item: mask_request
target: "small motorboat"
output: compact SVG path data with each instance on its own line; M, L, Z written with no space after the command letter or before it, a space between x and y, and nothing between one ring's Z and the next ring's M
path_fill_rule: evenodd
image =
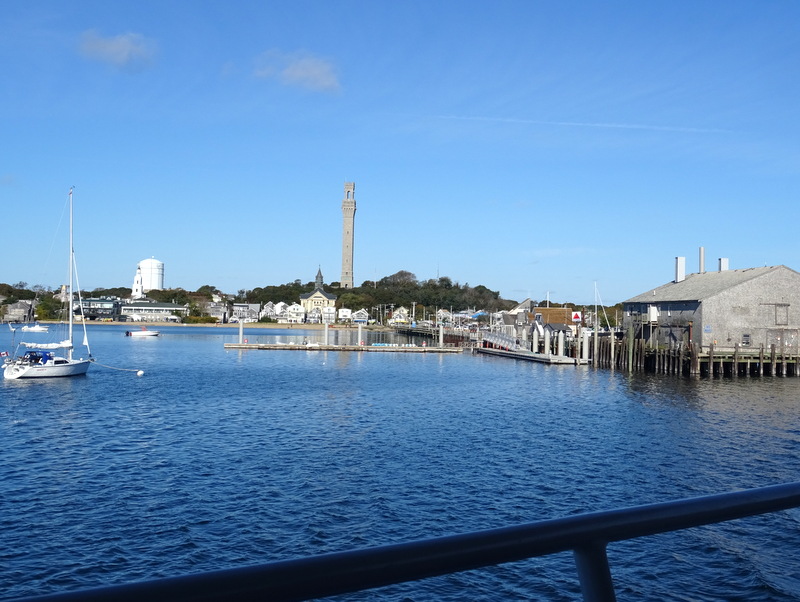
M136 337L150 337L159 336L159 331L155 330L148 330L146 327L142 326L140 330L126 331L125 336Z
M44 326L40 324L36 323L32 325L25 325L21 327L21 331L26 332L48 332L48 326Z

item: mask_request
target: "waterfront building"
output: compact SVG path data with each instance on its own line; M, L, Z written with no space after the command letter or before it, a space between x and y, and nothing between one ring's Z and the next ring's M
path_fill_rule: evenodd
M342 307L338 311L338 322L348 323L352 321L352 315L353 313L351 309Z
M34 314L34 308L33 301L29 300L21 300L11 304L4 305L5 311L3 318L6 322L28 322L33 320Z
M229 318L229 307L227 302L222 300L218 297L215 297L219 300L207 302L201 306L202 313L216 319L220 323L226 323Z
M300 303L304 309L306 314L311 314L312 310L317 308L321 311L323 308L328 307L334 308L337 296L325 291L323 284L323 276L319 268L315 280L315 287L313 291L309 293L300 294Z
M392 315L388 322L391 325L404 325L409 323L409 311L406 307L400 306L402 307L397 308L392 311Z
M352 313L352 322L355 324L367 324L369 320L369 315L368 311L364 308L356 311Z
M355 182L348 182L344 184L344 197L342 203L343 225L342 252L342 272L340 282L340 287L346 289L350 289L354 288L353 265L354 217L356 212L355 189Z
M334 324L336 321L336 308L333 306L328 306L320 308L321 318L321 322L324 324Z
M279 319L279 321L285 321L285 323L302 323L305 321L306 311L304 307L297 303L287 306L285 313L285 317Z
M647 340L650 345L670 345L694 343L701 346L757 348L763 345L766 349L774 344L779 349L796 348L800 340L800 273L782 265L766 267L730 270L726 258L720 259L718 271L706 272L703 266L701 249L700 272L685 275L685 257L676 258L675 279L623 302L623 328L632 330L636 338Z
M76 309L76 314L82 314L86 320L112 321L119 319L122 302L119 298L113 297L103 297L99 298L89 298L81 299L80 304L80 308Z
M574 334L572 327L566 324L552 323L544 325L543 330L545 333L550 332L551 341L557 340L559 333L563 333L565 340L571 338Z
M266 302L259 313L259 318L275 319L276 315L275 308L275 304L272 301Z
M235 321L250 322L256 322L259 318L261 309L260 304L234 303L232 309L232 317Z
M188 307L172 303L160 303L147 299L143 299L123 304L120 309L120 321L127 321L173 322L179 322L181 318L188 314Z

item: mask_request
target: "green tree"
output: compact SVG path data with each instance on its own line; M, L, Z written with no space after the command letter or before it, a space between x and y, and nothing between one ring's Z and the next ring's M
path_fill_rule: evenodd
M36 320L52 320L59 319L62 307L61 301L52 295L43 295L39 300L36 306L35 310Z
M206 285L201 286L197 289L196 293L205 297L209 299L212 299L214 295L219 294L219 290L212 285Z

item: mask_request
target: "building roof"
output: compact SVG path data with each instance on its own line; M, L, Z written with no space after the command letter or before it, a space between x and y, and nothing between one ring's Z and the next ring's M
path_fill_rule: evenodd
M545 325L544 324L544 328L553 331L567 331L571 332L572 330L570 326L566 324L558 323L549 323Z
M305 293L300 295L300 299L303 300L308 299L317 294L318 294L329 300L336 300L337 296L327 292L321 289L316 289L309 293Z
M152 308L183 309L186 307L178 304L170 303L151 302L141 301L135 301L133 302L127 302L122 305L123 308L129 308L150 309Z
M516 314L524 311L529 312L533 311L535 305L530 298L526 298L525 300L515 306L515 307L508 311L508 313Z
M649 291L628 299L623 303L659 303L671 301L702 301L743 283L771 272L782 270L787 270L795 274L798 273L785 266L780 265L767 267L740 269L688 274L682 282L670 282Z

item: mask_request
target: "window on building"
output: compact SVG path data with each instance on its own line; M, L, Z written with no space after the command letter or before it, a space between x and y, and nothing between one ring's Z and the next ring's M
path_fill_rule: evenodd
M746 333L742 335L742 346L750 346L751 344L751 335L747 333Z
M775 325L789 325L789 304L776 304L775 309Z

